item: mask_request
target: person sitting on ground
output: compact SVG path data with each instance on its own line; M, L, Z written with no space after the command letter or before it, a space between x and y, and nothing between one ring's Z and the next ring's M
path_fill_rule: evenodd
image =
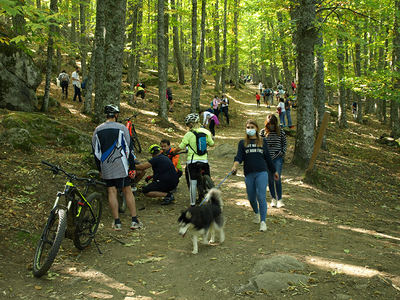
M135 96L138 97L140 96L143 100L145 97L145 91L144 87L145 88L144 84L140 83L138 83L135 88Z
M171 192L176 188L179 182L178 176L174 166L170 159L166 156L161 154L161 148L158 144L154 144L149 147L149 152L153 157L147 162L136 165L136 170L144 170L152 167L153 172L153 176L149 176L145 179L148 183L152 178L152 182L143 187L142 191L145 195L149 197L164 198L160 205L167 205L173 203L174 197Z
M104 109L107 120L96 128L93 134L92 141L92 147L97 167L107 186L108 199L114 221L112 227L116 230L121 230L122 226L119 218L117 194L118 188L122 189L128 207L132 218L130 229L138 229L142 227L142 223L137 218L135 199L131 187L131 181L135 175L135 156L133 152L134 147L128 129L122 124L117 122L119 112L119 108L113 104L108 104Z
M160 144L162 150L162 154L166 155L172 162L178 175L178 179L179 178L183 175L182 168L180 161L180 155L178 154L174 154L175 148L172 148L168 139L162 139L160 143Z
M190 192L190 202L191 206L195 206L197 193L197 183L200 178L200 174L202 171L206 175L210 175L210 168L208 162L208 156L207 149L204 149L203 146L214 146L214 141L209 130L200 127L199 119L200 120L198 113L191 113L186 116L184 121L189 130L184 136L181 143L179 145L172 153L176 153L187 148L188 146L187 165L185 173ZM198 145L198 140L202 143ZM206 145L202 145L204 141ZM198 151L203 149L203 152Z
M60 87L62 88L62 92L63 98L67 99L68 97L68 90L69 80L69 76L64 69L60 74L59 73L58 79L60 82Z

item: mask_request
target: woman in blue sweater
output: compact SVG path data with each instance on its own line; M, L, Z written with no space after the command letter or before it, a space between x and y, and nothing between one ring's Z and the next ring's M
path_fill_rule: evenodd
M260 223L260 231L266 231L267 227L265 222L267 213L266 192L268 177L268 171L272 173L276 181L279 177L271 160L266 141L259 136L259 128L257 123L253 120L248 120L246 123L246 135L244 139L239 141L237 153L234 159L234 163L232 169L232 174L236 174L239 164L244 162L244 170L246 189L249 201L255 214L254 223Z

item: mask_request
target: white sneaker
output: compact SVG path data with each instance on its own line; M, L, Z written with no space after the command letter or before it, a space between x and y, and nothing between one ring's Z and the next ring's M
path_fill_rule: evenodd
M122 229L122 224L120 223L116 224L114 221L112 224L112 229L114 229L116 231L121 231Z
M258 213L256 214L255 214L253 219L253 223L258 224L260 223L260 214Z
M260 224L260 230L259 228L260 231L265 232L267 229L266 223L263 221L261 221Z
M277 202L276 199L272 198L271 202L270 206L271 204L271 207L276 207L277 206Z
M277 205L277 209L278 208L284 207L285 205L282 200L278 200L277 203L276 207Z

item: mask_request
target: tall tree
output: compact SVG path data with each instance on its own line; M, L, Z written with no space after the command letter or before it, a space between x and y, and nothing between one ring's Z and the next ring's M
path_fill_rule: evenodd
M360 39L361 41L360 29L357 23L356 22L355 29L356 36L355 49L355 58L354 62L355 66L355 77L360 79L361 75L361 48ZM362 121L362 109L363 109L362 105L361 96L358 91L352 94L357 104L357 108L356 121L359 123L363 122Z
M177 8L175 4L175 0L171 0L171 8L173 11L172 17L173 35L173 41L174 55L177 66L179 83L183 85L184 83L185 85L184 71L184 67L181 55L180 45L179 38L177 11Z
M81 58L80 56L81 62L81 66L82 78L85 78L87 74L86 65L87 53L87 49L86 28L86 14L88 7L88 0L81 0L79 6L80 4L80 50Z
M201 32L200 47L200 51L199 55L197 80L196 97L196 111L200 111L200 97L201 89L203 81L204 58L205 46L205 36L206 32L205 28L206 10L206 0L200 0L202 1L201 18Z
M214 15L213 17L214 25L213 23L214 31L215 53L215 64L214 68L215 76L214 74L215 83L214 90L218 93L220 89L220 79L221 75L220 66L220 32L219 7L219 0L216 0L215 5Z
M159 89L159 115L163 120L168 120L166 99L167 77L166 52L165 25L164 27L165 17L165 0L158 0L158 23L157 32L158 52L158 67Z
M316 57L315 62L316 60L315 83L315 93L316 121L316 125L318 129L320 128L325 110L326 95L325 86L325 79L324 62L323 49L322 51L323 45L323 36L321 30L318 35L316 46L317 46L316 51ZM326 146L326 136L324 136L323 145L324 149Z
M337 61L338 77L339 95L338 118L338 123L340 128L344 128L347 127L346 106L346 94L344 72L344 67L343 63L344 59L344 50L343 39L340 35L340 32L337 38Z
M192 0L192 18L191 22L192 28L191 27L192 33L192 47L191 68L192 68L191 73L191 112L196 112L199 105L197 102L196 93L197 84L196 78L197 80L197 49L196 51L197 45L197 0Z
M393 29L394 33L393 42L393 53L392 57L393 69L393 89L396 94L399 95L400 87L400 0L395 0L395 17ZM399 107L399 98L397 97L391 100L391 135L396 138L400 137Z
M314 108L313 104L314 98L314 48L316 41L317 34L315 26L316 18L316 0L301 0L294 6L294 14L296 21L296 28L295 39L297 58L299 79L298 90L298 96L297 131L293 162L297 165L303 168L307 166L313 152L315 123L314 122Z
M95 45L94 57L95 67L95 103L94 107L95 111L95 121L98 122L102 119L103 115L103 109L106 100L105 95L106 95L104 83L105 83L105 24L105 20L106 0L97 0L96 11Z
M224 14L223 21L223 52L222 65L221 76L222 92L226 94L226 77L227 69L226 71L227 57L227 0L224 0L224 9L223 16Z
M281 11L278 11L277 14L278 25L280 40L282 65L283 65L284 76L283 81L285 86L285 90L289 90L290 89L291 79L288 63L288 54L287 45L285 41L285 34L282 13Z
M233 59L232 78L235 89L239 89L239 35L238 29L239 13L239 0L234 0L234 15L233 32L234 36L233 47L233 52L234 52L233 56L234 60Z

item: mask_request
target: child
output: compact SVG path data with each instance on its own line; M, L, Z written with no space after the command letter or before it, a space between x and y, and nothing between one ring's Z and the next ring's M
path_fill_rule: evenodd
M260 94L259 96L258 92L256 92L256 101L258 109L260 106Z

